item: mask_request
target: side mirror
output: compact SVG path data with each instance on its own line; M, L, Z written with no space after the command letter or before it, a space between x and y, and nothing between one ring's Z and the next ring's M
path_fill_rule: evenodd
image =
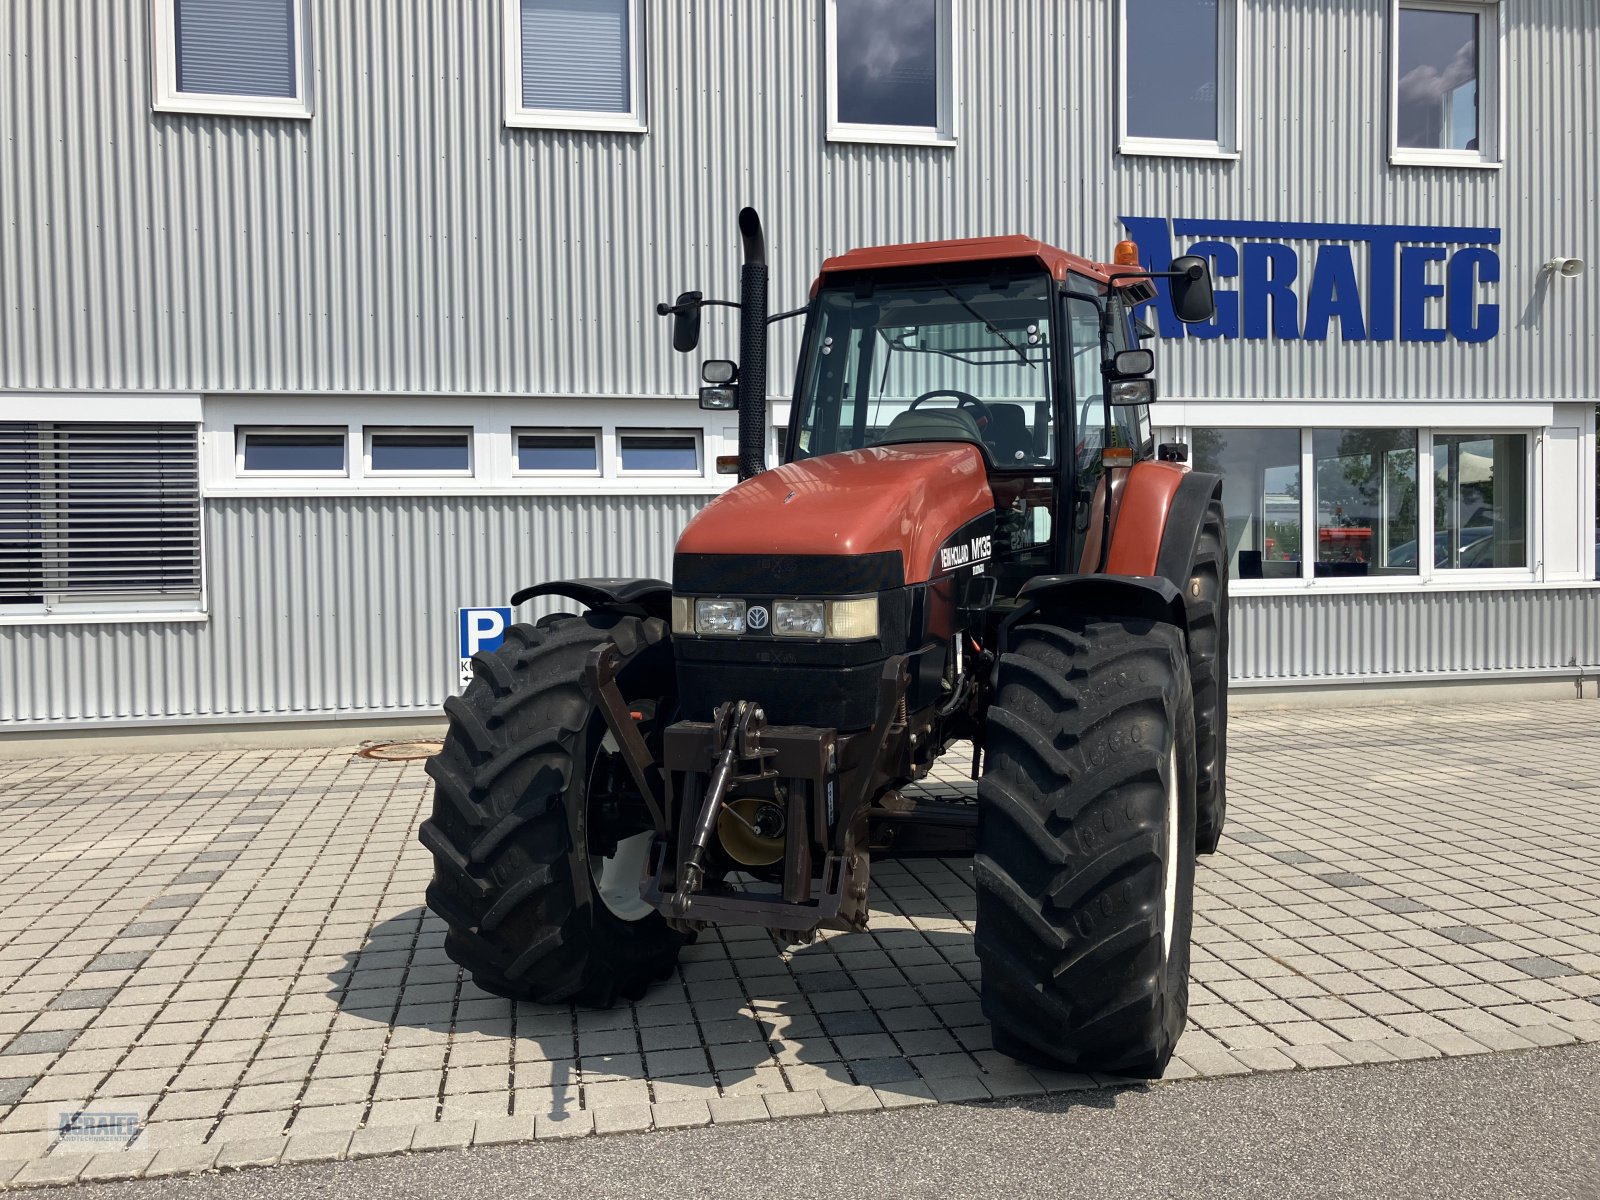
M672 345L675 350L682 353L689 353L696 349L699 343L701 330L701 310L703 293L696 291L681 293L672 305L657 303L656 310L658 315L674 317Z
M1189 255L1176 258L1171 263L1170 293L1175 314L1184 324L1211 320L1215 314L1212 283L1207 260L1198 256Z
M1154 355L1152 351L1143 349L1133 349L1118 352L1107 366L1105 373L1110 377L1120 379L1142 377L1150 374L1154 368Z
M1149 377L1115 380L1108 385L1107 400L1111 406L1125 406L1146 405L1154 402L1156 398L1154 380Z

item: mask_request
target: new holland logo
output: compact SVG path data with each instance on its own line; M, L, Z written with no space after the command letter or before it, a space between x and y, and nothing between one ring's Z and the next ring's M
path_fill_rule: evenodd
M992 551L992 535L984 534L963 542L941 548L940 553L940 569L946 571L985 561L990 558Z
M767 627L769 620L769 614L767 608L760 606L752 606L747 612L747 622L749 629L761 631Z

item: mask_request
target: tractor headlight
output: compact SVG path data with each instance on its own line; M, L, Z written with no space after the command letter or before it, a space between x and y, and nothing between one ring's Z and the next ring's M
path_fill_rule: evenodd
M695 628L698 633L704 635L735 635L744 633L746 628L746 602L742 600L722 599L697 599L695 603Z
M826 632L825 603L819 600L780 600L773 603L773 633L778 636L818 638L824 637Z
M843 600L831 600L826 602L826 637L831 639L852 640L875 638L879 632L878 597L871 597Z

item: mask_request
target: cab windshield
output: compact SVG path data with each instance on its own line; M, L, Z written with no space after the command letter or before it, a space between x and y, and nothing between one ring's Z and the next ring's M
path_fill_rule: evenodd
M995 468L1029 469L1050 464L1054 457L1050 303L1052 281L1043 273L1011 278L925 282L868 289L849 285L825 288L820 293L802 381L795 458L879 445L921 441L965 441L981 446Z

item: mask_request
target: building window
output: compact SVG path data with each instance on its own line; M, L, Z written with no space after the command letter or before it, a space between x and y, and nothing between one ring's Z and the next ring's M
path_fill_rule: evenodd
M512 126L640 132L646 127L642 91L644 5L637 0L504 0L506 124Z
M1499 4L1490 2L1436 2L1432 0L1403 0L1395 6L1392 52L1392 162L1422 165L1493 165L1498 163Z
M154 105L157 110L225 115L302 118L311 116L303 9L308 0L152 0Z
M195 608L201 595L201 534L197 428L191 425L7 423L0 423L0 616L88 611L166 611Z
M1434 488L1434 567L1441 570L1527 568L1528 448L1525 434L1436 434L1433 444Z
M1192 451L1195 470L1220 474L1223 479L1223 508L1226 515L1231 576L1236 579L1300 579L1303 574L1301 527L1302 469L1301 432L1297 429L1212 428L1194 430Z
M619 468L624 473L677 474L701 474L700 434L693 431L618 431Z
M1390 575L1417 575L1419 567L1418 435L1416 430L1362 429L1318 429L1312 431L1316 549L1315 572L1318 577L1360 577Z
M345 427L236 429L236 470L241 474L299 475L343 475L347 473Z
M518 472L598 475L600 471L599 437L595 431L553 430L519 432L516 436L516 468Z
M955 138L955 83L957 59L953 34L955 0L827 0L828 138L834 141L893 143L953 144Z
M1237 88L1240 35L1238 0L1123 0L1121 28L1121 153L1198 157L1235 157L1237 153Z
M409 429L367 430L367 473L374 475L471 475L471 431L463 429Z

